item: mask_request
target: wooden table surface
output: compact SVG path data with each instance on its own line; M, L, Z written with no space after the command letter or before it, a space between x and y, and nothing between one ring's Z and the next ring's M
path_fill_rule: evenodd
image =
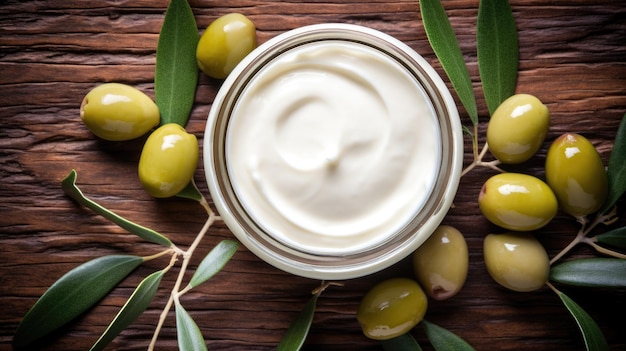
M134 85L153 97L155 50L167 0L22 1L4 0L0 6L0 336L0 350L9 350L12 336L23 315L55 280L80 263L107 254L151 255L159 249L130 235L96 214L81 207L64 195L59 184L72 168L78 171L78 183L85 194L121 215L167 235L180 247L187 247L205 222L205 212L196 202L179 199L156 200L144 193L135 174L143 139L127 142L108 142L96 139L81 123L78 112L82 98L92 87L105 82L118 82ZM549 135L538 155L524 165L506 168L541 176L548 143L565 131L582 133L596 145L606 163L619 121L626 111L626 5L625 1L559 1L513 0L512 5L519 32L520 58L518 92L534 94L547 104L553 116ZM501 231L482 218L475 199L482 184L494 171L479 168L463 178L454 205L444 222L455 226L466 235L470 252L470 274L462 291L451 300L431 303L425 318L458 334L479 350L584 350L584 344L576 324L554 293L547 288L531 293L513 293L498 286L486 273L482 256L482 240L487 233ZM203 286L183 297L183 303L198 323L210 350L272 350L320 282L293 276L271 267L242 246L224 270ZM440 73L444 74L426 39L417 1L401 0L262 1L246 0L191 0L200 31L219 15L235 11L246 14L257 26L259 43L286 31L303 25L332 22L353 23L378 29L400 39L424 56ZM384 271L328 288L322 295L307 343L306 350L381 350L380 343L364 338L354 315L361 298L370 287L388 277L412 276L410 262L405 260ZM43 350L86 350L98 338L142 277L163 267L167 261L157 260L140 267L97 306L43 345ZM564 291L588 311L601 327L613 350L626 350L626 302L624 291L602 291L563 287ZM485 133L487 110L481 93L476 62L475 29L478 1L454 0L444 2L465 54L478 98L481 136ZM110 350L145 350L177 274L169 273L148 310L112 343ZM202 141L206 117L221 82L201 75L194 108L187 129ZM553 256L573 238L579 226L569 217L560 213L550 225L535 233ZM160 335L157 350L176 350L175 316L170 314ZM220 221L199 246L199 258L222 239L234 237ZM431 349L420 327L412 331L425 350ZM208 197L202 166L194 179ZM593 255L591 248L579 247L568 258ZM470 140L466 140L466 162L470 161ZM459 103L464 125L470 123ZM626 224L624 217L614 226Z

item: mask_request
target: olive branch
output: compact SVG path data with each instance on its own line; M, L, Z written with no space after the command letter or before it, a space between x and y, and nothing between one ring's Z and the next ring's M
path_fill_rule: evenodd
M183 287L183 280L191 259L201 241L213 223L221 218L211 210L203 196L197 191L200 199L199 203L204 207L208 215L206 222L190 246L185 250L178 247L162 234L128 220L107 209L85 196L76 185L77 172L73 169L61 184L66 194L80 204L108 219L122 228L144 240L166 248L158 253L147 256L121 255L112 255L96 258L78 266L64 275L46 291L24 317L14 336L13 344L16 349L25 349L42 338L70 322L88 309L96 304L120 282L141 264L166 255L170 255L170 261L164 268L149 275L142 280L116 316L90 350L102 350L123 330L145 311L155 294L163 277L176 263L182 256L182 262L168 301L160 317L148 349L153 350L161 328L171 307L175 305L180 349L189 349L188 345L196 344L203 339L196 324L184 309L180 300L183 295L211 278L224 267L237 250L239 244L232 240L224 240L217 244L204 258L187 284ZM193 192L188 189L185 195L188 196Z
M575 238L559 253L551 259L549 280L546 284L554 291L577 322L583 336L587 350L608 350L608 345L601 331L593 319L574 301L555 287L553 283L577 286L615 288L626 288L626 255L616 250L626 250L626 227L611 230L605 233L588 237L599 224L610 225L617 220L617 202L626 190L626 114L621 121L610 157L607 171L608 181L608 198L591 222L584 216L574 217L582 225ZM508 0L491 1L481 0L479 6L477 29L478 64L484 95L490 114L506 99L514 93L517 83L518 53L517 30ZM463 176L478 166L487 167L503 173L500 160L482 161L489 149L487 142L478 153L478 116L472 83L456 36L444 9L439 0L420 0L420 8L425 29L432 48L441 63L470 118L473 128L464 127L465 132L470 135L472 142L473 162L461 172ZM588 244L601 254L616 258L592 258L576 259L556 264L567 254L580 243Z

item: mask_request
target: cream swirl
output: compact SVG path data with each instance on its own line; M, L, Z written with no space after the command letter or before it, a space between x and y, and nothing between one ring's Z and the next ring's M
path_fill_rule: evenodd
M380 245L406 224L423 206L435 183L441 157L440 131L434 111L420 83L400 64L379 51L366 45L344 41L325 41L305 44L280 55L258 72L243 91L234 108L227 128L226 151L227 168L238 198L254 221L276 239L295 249L313 253L338 255L356 252Z

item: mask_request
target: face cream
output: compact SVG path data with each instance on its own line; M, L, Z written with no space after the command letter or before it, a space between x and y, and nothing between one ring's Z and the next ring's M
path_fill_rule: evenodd
M430 235L445 216L457 188L462 154L462 135L454 103L443 83L432 69L420 56L398 41L379 32L358 26L333 24L304 27L274 38L257 49L236 68L220 90L210 113L205 136L205 167L211 195L222 218L241 242L265 261L291 273L321 279L344 279L371 273L389 266L411 253Z

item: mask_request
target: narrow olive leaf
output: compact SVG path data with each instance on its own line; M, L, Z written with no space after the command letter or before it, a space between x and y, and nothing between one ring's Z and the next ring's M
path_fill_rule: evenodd
M440 351L474 351L475 349L459 336L446 329L429 322L423 319L422 324L428 338L435 350Z
M175 305L177 337L179 350L188 351L202 351L207 350L207 347L201 332L198 326L189 314L183 307L177 299Z
M169 247L173 244L168 238L148 228L144 227L126 219L107 209L85 196L79 188L75 184L77 176L76 170L72 170L68 176L62 181L62 188L64 193L79 203L111 221L131 233L147 241Z
M298 351L303 346L311 326L319 294L314 294L297 317L292 323L278 346L277 351Z
M462 126L462 129L464 133L471 137L475 136L474 135L473 131L465 126Z
M550 274L550 280L558 283L577 286L596 287L621 288L626 287L626 260L615 258L603 258L598 257L594 258L586 258L570 260L551 267Z
M587 312L582 309L578 304L562 292L557 292L557 293L564 304L576 321L582 333L587 351L608 351L609 349L608 344L602 332L596 323Z
M139 265L144 261L141 257L128 255L112 255L93 259L73 269L61 277L45 292L28 312L23 319L17 330L13 340L14 348L19 349L25 347L69 322L97 303L123 279Z
M518 66L518 35L514 18L508 0L480 0L477 22L477 60L486 103L491 115L503 101L514 94L517 82Z
M153 273L145 278L141 282L110 324L105 331L91 348L90 351L102 350L122 331L134 321L146 310L153 298L157 290L165 271L161 270Z
M187 123L194 101L198 77L198 70L195 53L199 35L195 19L187 0L171 0L165 14L157 45L155 77L155 100L161 115L161 124L176 123L184 127Z
M420 0L420 8L423 23L428 39L432 48L449 78L455 91L459 97L471 120L475 126L478 122L478 115L475 97L470 76L454 31L442 5L440 0Z
M600 213L606 213L610 211L620 198L626 191L626 113L622 118L609 159L607 173L608 177L609 189L608 197Z
M202 194L197 187L194 181L192 180L184 189L177 194L175 195L178 197L184 198L197 201L199 202L203 199L203 195Z
M598 243L605 245L610 246L614 248L626 250L626 225L625 227L617 228L608 232L601 234L597 235L595 238Z
M235 253L238 247L238 242L231 240L223 240L212 249L202 261L194 273L188 285L192 288L196 287L209 279L222 269Z
M419 345L415 339L408 332L397 337L381 341L382 346L385 351L423 351Z

